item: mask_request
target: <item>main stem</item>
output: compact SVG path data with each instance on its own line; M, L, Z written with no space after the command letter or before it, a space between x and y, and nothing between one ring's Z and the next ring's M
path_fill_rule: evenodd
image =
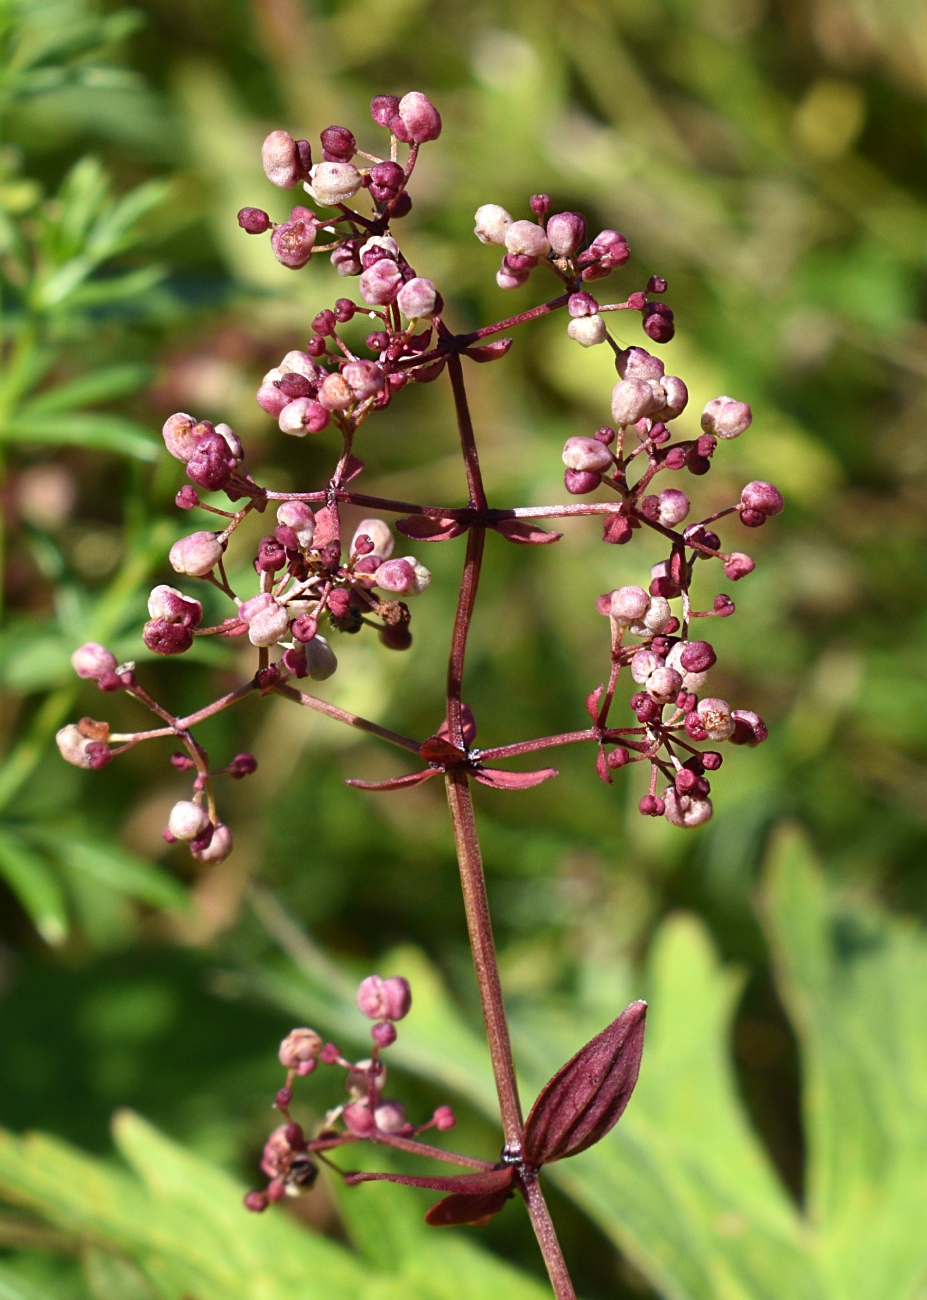
M506 1152L516 1158L521 1156L524 1125L498 967L484 873L467 772L452 768L445 772L447 796L457 852L466 917L499 1104ZM465 749L461 711L462 688L468 635L476 599L485 542L485 528L477 524L470 529L450 649L447 678L447 722L451 743ZM551 1217L535 1175L524 1181L524 1197L557 1300L575 1300L575 1294ZM449 365L461 442L466 465L471 505L483 512L487 505L459 355L451 354Z

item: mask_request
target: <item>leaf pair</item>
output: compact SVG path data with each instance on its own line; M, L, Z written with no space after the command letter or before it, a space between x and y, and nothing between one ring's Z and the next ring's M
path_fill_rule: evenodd
M398 520L396 524L397 530L406 536L415 540L436 542L452 539L467 531L471 524L454 516L437 516L415 515ZM492 522L488 525L512 543L527 545L549 544L562 538L562 533L545 531L530 522L511 518L506 518Z
M383 1180L450 1193L430 1208L425 1219L431 1226L482 1225L502 1209L506 1201L545 1165L579 1154L605 1137L623 1115L639 1075L645 1027L646 1003L638 1000L570 1059L542 1089L524 1125L521 1161L455 1176L416 1177L386 1173L349 1173L348 1184Z

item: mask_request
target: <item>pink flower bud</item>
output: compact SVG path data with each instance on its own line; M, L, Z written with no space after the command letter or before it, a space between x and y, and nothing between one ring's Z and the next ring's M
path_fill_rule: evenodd
M331 252L330 261L337 273L341 276L356 276L361 273L362 267L359 256L359 242L355 240L347 240Z
M743 488L741 495L741 501L746 509L755 511L766 516L774 516L779 514L784 507L784 498L777 488L768 482L758 481L752 481Z
M362 981L357 992L357 1004L362 1013L370 1019L396 1021L403 1019L408 1013L411 1006L412 996L409 984L403 977L396 976L385 979L373 974Z
M327 640L318 634L305 644L305 653L308 675L314 680L320 681L325 680L332 676L337 669L338 661Z
M292 1030L280 1044L278 1055L283 1068L296 1070L303 1063L317 1058L322 1048L322 1039L313 1029L303 1027Z
M583 495L593 491L601 484L601 477L600 473L577 471L567 468L564 474L564 484L567 491L574 495Z
M446 1131L452 1129L456 1124L456 1117L451 1107L446 1105L436 1108L432 1118L436 1128L440 1131Z
M690 500L684 492L670 488L661 492L657 499L658 521L666 527L674 527L686 518L690 509Z
M169 621L163 618L156 618L149 621L144 625L142 635L145 646L152 652L160 655L169 656L184 653L190 649L193 643L193 630L181 623Z
M75 724L68 724L56 733L56 742L62 758L73 765L90 769L93 757L86 751L93 741L84 735Z
M646 683L646 690L658 704L665 705L676 699L682 687L683 678L673 667L662 667L655 670L648 679Z
M186 464L194 453L197 444L204 430L194 417L186 413L180 412L169 417L163 425L162 433L167 450L175 458Z
M211 572L221 559L224 551L224 546L217 534L203 530L180 539L170 549L169 560L175 571L189 576L202 577Z
M260 209L252 207L246 207L238 211L237 217L238 225L248 234L260 234L265 232L270 228L271 222L268 213Z
M262 163L265 174L272 184L283 189L292 189L300 178L302 171L297 142L283 129L272 131L265 139L262 146Z
M191 852L194 858L204 865L217 865L224 861L231 853L233 848L233 838L228 826L220 822L215 825L212 836L208 844L201 848L191 846Z
M362 536L367 536L373 544L372 554L376 555L382 560L388 559L392 554L395 543L392 533L385 521L378 518L368 518L363 520L357 525L351 545L351 553L356 552L358 539Z
M335 373L330 375L323 381L318 394L318 402L326 411L345 411L355 400L354 394L349 384L341 374Z
M643 325L644 331L653 341L663 344L668 342L675 336L674 313L664 302L648 302L643 308Z
M376 362L366 360L347 363L342 372L342 377L347 383L358 401L363 401L369 398L374 397L382 391L386 382L383 370Z
M375 1117L376 1128L383 1132L390 1133L399 1133L409 1128L405 1109L399 1101L386 1101L377 1106L374 1113Z
M613 389L611 405L612 416L616 424L624 426L634 424L654 408L654 393L649 383L645 380L632 378L619 381Z
M768 737L768 729L761 717L752 711L742 710L734 710L731 716L734 722L734 730L730 737L731 743L738 745L746 745L752 748L765 741Z
M627 349L616 358L616 367L620 376L624 379L641 379L662 381L665 371L664 362L640 347L632 346Z
M404 316L411 320L433 316L436 310L437 290L432 281L422 277L416 277L405 283L399 292L395 302Z
M376 573L376 584L384 590L397 594L405 594L413 590L415 583L415 572L412 566L407 560L398 558L386 561L379 567Z
M276 515L279 525L290 528L295 532L299 546L304 549L310 548L313 539L315 524L314 514L306 502L298 501L285 501L278 507Z
M377 1125L374 1117L365 1101L357 1101L347 1105L343 1113L344 1121L350 1132L359 1137L368 1137L376 1131Z
M305 187L308 193L318 202L326 206L334 206L340 203L347 203L361 187L361 175L351 162L338 162L324 161L311 168L311 180Z
M557 256L572 257L579 250L586 238L586 222L584 217L577 213L565 212L552 215L547 222L546 231L551 249Z
M284 222L274 230L271 239L271 245L277 262L290 269L300 269L310 260L316 237L317 229L315 223L301 219Z
M574 471L601 473L611 468L613 463L612 457L607 446L594 439L581 437L571 437L565 444L561 459L566 466Z
M375 1043L382 1049L391 1045L396 1039L397 1033L392 1023L388 1021L382 1021L375 1024L371 1030L371 1035Z
M398 114L400 98L390 95L378 95L372 98L370 108L371 116L376 125L388 128L393 117Z
M442 125L440 114L424 93L412 91L406 94L399 101L398 114L408 133L410 139L418 144L437 139L441 133Z
M296 437L301 437L308 433L321 432L330 422L330 413L322 404L307 397L302 397L287 403L279 413L278 424L282 431ZM332 377L338 379L338 375Z
M708 821L714 812L710 799L698 797L694 794L680 793L673 787L668 787L663 793L665 819L677 827L690 828L698 826Z
M255 610L247 619L249 639L253 645L260 647L269 647L276 644L286 635L289 623L287 610L271 597L270 603L263 608ZM240 609L240 614L245 608L244 604ZM253 602L245 602L249 605Z
M633 655L630 664L631 675L634 681L643 685L656 670L664 667L664 660L651 650L640 650Z
M702 673L711 668L716 662L716 655L710 643L703 641L678 642L680 654L680 664L686 672Z
M268 1207L269 1202L266 1193L258 1190L252 1190L247 1193L243 1199L244 1208L251 1212L258 1213L264 1212Z
M160 619L192 628L200 623L203 613L202 605L199 601L185 595L176 589L165 584L161 584L153 589L148 599L148 610L152 619Z
M396 298L403 283L402 275L396 263L389 258L381 258L364 271L360 279L360 292L365 301L372 306L383 306L391 304Z
M626 586L612 592L609 605L609 613L621 626L628 626L640 620L647 612L650 606L651 598L643 588L638 586Z
M495 204L486 204L477 209L475 216L475 233L482 243L504 246L506 230L513 224L513 219L505 209Z
M735 438L744 432L752 423L752 413L749 405L726 396L720 396L708 402L701 416L701 427L707 433L711 433L723 439Z
M734 582L752 572L755 568L755 561L748 555L738 552L732 552L724 565L724 571L726 576Z
M732 718L730 707L725 700L710 697L701 700L697 707L698 716L708 738L715 741L722 741L731 736L735 728L735 722Z
M187 842L195 839L202 834L210 823L209 817L205 809L198 803L186 800L176 802L169 813L168 828L175 839Z
M684 382L676 376L664 376L660 382L664 396L664 406L654 411L653 418L665 422L673 419L679 416L685 408L688 402L688 391Z
M568 312L572 318L580 318L595 315L598 311L599 305L596 299L590 294L586 292L577 292L570 296L568 302Z
M291 399L275 382L283 378L284 372L279 368L274 368L265 375L256 396L257 403L267 414L277 417Z
M98 643L94 642L86 642L71 654L71 664L78 676L84 679L98 680L106 673L114 671L117 665L116 657L107 649Z
M539 258L545 257L550 250L550 243L543 229L535 223L520 219L511 223L505 230L504 244L509 254Z
M589 347L601 344L607 339L607 327L601 316L595 314L588 316L575 318L570 321L567 327L568 336L585 347Z
M523 286L529 280L530 270L523 270L515 271L508 268L504 259L502 266L496 274L496 282L498 287L502 289L515 289Z

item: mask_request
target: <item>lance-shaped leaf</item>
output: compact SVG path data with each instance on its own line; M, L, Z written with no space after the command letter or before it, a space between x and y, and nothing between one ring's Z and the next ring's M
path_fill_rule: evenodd
M313 541L313 547L318 550L340 539L340 522L337 507L325 506L315 512L315 527Z
M513 772L489 768L473 769L473 776L478 782L499 790L521 790L534 787L551 778L559 775L558 770L550 768L526 772Z
M386 791L406 789L416 786L440 774L440 768L430 768L425 770L378 782L369 782L358 779L347 779L344 783L353 787L373 791Z
M399 532L408 537L416 540L438 542L456 537L467 531L467 525L452 517L437 517L422 515L415 515L396 520L396 527Z
M488 344L465 349L461 354L479 363L485 363L499 359L507 354L514 340L510 337L497 340Z
M601 1140L617 1122L625 1110L638 1077L644 1040L646 1002L639 1001L632 1004L609 1026L589 1042L553 1076L540 1093L526 1121L523 1148L526 1162L537 1167L577 1154Z
M370 1181L386 1181L451 1193L429 1209L425 1217L430 1226L450 1226L464 1224L481 1225L502 1209L506 1201L514 1192L517 1176L514 1167L502 1167L463 1175L420 1177L385 1173L353 1173L346 1176L345 1182L349 1185Z
M419 748L420 755L426 762L447 765L458 765L466 760L464 752L440 734L424 740Z
M531 545L546 544L555 542L561 538L562 534L558 532L550 532L540 528L531 522L514 519L502 519L490 525L500 534L513 543Z

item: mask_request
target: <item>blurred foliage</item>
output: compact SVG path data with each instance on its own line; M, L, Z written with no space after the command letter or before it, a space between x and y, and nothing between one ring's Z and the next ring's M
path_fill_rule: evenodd
M279 124L312 140L333 121L376 141L365 107L372 93L423 88L440 104L446 131L424 154L407 235L411 262L437 280L462 328L529 306L537 288L504 295L494 285L495 256L470 234L475 206L498 201L521 217L535 191L626 233L634 254L616 289L665 274L680 331L664 356L691 388L690 428L705 400L723 391L752 402L755 423L694 486L705 511L726 504L748 477L772 478L789 498L786 514L743 541L760 566L733 591L739 613L714 628L716 690L772 723L768 745L725 757L711 824L692 836L635 816L636 772L601 786L586 752L561 752L559 781L525 794L477 793L491 896L529 1089L641 987L632 971L648 950L653 1019L641 1091L610 1142L562 1172L554 1203L583 1295L916 1297L925 1284L916 1173L925 1140L921 931L886 916L886 905L927 920L927 614L922 577L927 511L927 330L923 322L927 205L927 20L915 0L396 0L146 0L134 17L65 0L8 0L0 7L3 366L0 389L7 611L0 649L5 765L0 771L0 872L6 881L1 1119L11 1128L39 1127L102 1153L113 1106L132 1105L201 1154L250 1179L268 1115L283 1008L349 1035L342 984L396 945L416 946L420 1015L439 971L453 998L428 1030L399 1037L397 1089L410 1104L461 1101L460 1142L495 1150L451 840L437 788L384 797L344 789L344 776L385 777L407 769L397 756L279 701L255 703L202 729L218 760L252 747L261 767L234 792L235 855L200 879L159 839L168 806L184 788L161 749L135 750L101 774L65 770L47 742L65 717L104 712L120 728L132 726L136 706L70 683L66 654L91 634L140 662L144 593L187 520L169 508L179 471L151 452L158 423L175 408L230 422L246 440L251 468L273 486L319 485L331 460L329 442L285 440L253 403L260 373L305 337L312 314L344 289L325 263L294 276L235 225L242 204L286 210L259 171L260 138ZM582 725L582 700L603 676L608 648L592 603L598 592L645 575L655 551L600 546L597 527L574 521L558 546L527 553L491 538L467 690L485 745ZM491 496L499 504L561 500L559 446L603 422L613 373L603 350L580 351L556 318L523 331L503 365L473 369L473 401ZM435 730L462 543L428 550L436 581L415 607L415 644L406 656L345 637L328 698L420 736ZM121 1262L70 1265L82 1227L45 1191L29 1204L72 1244L57 1256L14 1250L0 1294L146 1295L196 1263L159 1256L141 1230L99 1223L93 1240ZM439 384L408 392L364 432L368 490L436 502L464 498L447 395ZM206 655L141 667L147 683L178 711L204 702L238 671L234 652ZM789 817L824 860L831 903L794 846L776 860L760 925L752 902L770 834ZM525 1268L537 1269L532 1244L515 1209L479 1240ZM331 1236L359 1217L322 1196L313 1224ZM313 965L315 994L276 958L273 935ZM281 1258L311 1259L316 1240L282 1226ZM280 910L313 933L311 942L281 927ZM105 1281L125 1260L134 1281ZM251 890L258 875L281 902Z

